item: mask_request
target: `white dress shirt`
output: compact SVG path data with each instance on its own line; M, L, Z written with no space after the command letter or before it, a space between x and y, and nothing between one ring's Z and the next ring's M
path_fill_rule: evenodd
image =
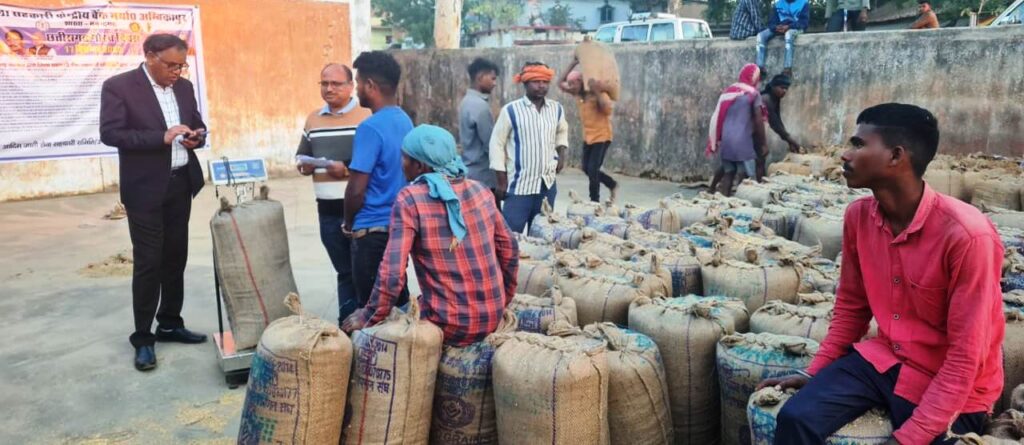
M144 71L153 88L167 126L169 128L180 124L180 113L173 87L163 87L156 83L144 65L143 66ZM171 170L185 166L188 162L188 155L187 150L182 144L183 136L179 135L172 141L171 156Z

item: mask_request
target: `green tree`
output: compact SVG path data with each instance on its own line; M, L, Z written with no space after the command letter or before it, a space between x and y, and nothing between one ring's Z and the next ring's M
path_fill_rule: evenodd
M485 30L489 30L499 27L514 25L524 11L524 0L466 0L464 4L464 27L469 33Z
M545 18L548 25L555 26L567 26L575 28L581 28L582 26L581 20L572 16L571 6L566 4L562 4L560 0L555 0L554 5L550 8L548 10Z
M420 42L428 46L432 46L434 42L434 0L375 0L371 3L373 10L382 17L382 24L404 30L415 42Z

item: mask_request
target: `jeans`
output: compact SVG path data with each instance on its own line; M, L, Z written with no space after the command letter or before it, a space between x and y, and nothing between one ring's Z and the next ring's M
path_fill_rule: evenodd
M733 161L723 160L722 165L724 173L729 174L735 173L742 167L746 173L748 178L754 178L756 173L756 159L752 159L745 161Z
M502 206L502 213L509 227L513 233L522 233L526 227L527 223L532 223L533 219L541 213L542 203L546 199L551 207L554 207L555 200L557 193L557 184L553 184L549 190L546 185L543 185L539 194L523 195L507 195Z
M614 189L617 185L616 181L613 178L601 171L606 153L612 141L606 141L593 144L584 144L583 151L582 167L589 180L589 196L591 201L596 202L600 202L600 185L604 185L610 189Z
M344 219L342 215L333 215L321 213L319 217L320 229L320 237L337 275L337 294L339 310L339 324L353 312L360 307L355 292L353 282L351 244L351 240L343 235L341 229Z
M798 445L803 444L822 444L826 442L826 438L873 407L886 407L893 425L897 429L911 417L916 405L894 394L896 383L901 365L897 365L880 375L873 366L857 352L853 351L822 370L802 389L785 404L778 414L774 444ZM961 414L953 423L951 428L954 433L962 435L971 432L981 433L987 418L987 412ZM956 440L946 441L943 434L933 440L932 444L953 444Z
M370 233L360 238L351 240L351 255L353 283L356 297L358 301L358 307L364 307L370 299L378 277L378 270L383 258L389 239L389 234L384 232ZM409 294L406 285L403 289L395 306L400 306L408 302Z
M765 66L766 52L766 47L769 41L780 35L771 29L767 29L758 34L757 39L757 57L756 61L757 65L761 67ZM794 47L795 41L798 35L802 33L802 30L790 29L784 34L785 46L785 51L784 68L788 69L792 68L793 63Z
M826 32L842 32L844 27L844 14L845 16L849 31L864 31L866 28L866 24L860 20L861 10L843 10L841 9L834 12L827 24Z

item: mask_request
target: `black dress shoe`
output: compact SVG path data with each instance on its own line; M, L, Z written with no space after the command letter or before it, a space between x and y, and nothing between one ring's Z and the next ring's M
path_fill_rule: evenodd
M207 336L203 334L194 333L183 327L166 330L168 329L158 328L155 336L158 341L167 342L177 342L189 344L197 344L206 342Z
M148 371L156 368L157 364L154 346L150 345L151 346L145 346L137 347L136 351L134 364L136 369L140 371Z

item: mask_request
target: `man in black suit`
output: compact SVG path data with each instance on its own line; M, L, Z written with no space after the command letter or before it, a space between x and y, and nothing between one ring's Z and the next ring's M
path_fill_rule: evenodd
M156 368L155 340L187 343L204 343L207 336L187 330L180 315L183 303L183 275L187 260L188 228L192 199L205 184L202 171L193 149L205 145L206 129L199 112L192 83L180 76L186 68L187 43L176 36L165 34L153 34L144 41L145 62L137 69L114 76L104 82L101 97L100 132L103 143L117 148L119 154L121 199L126 209L133 248L134 264L132 287L135 331L129 338L135 349L135 367L142 372ZM155 336L151 330L154 315L159 323Z

